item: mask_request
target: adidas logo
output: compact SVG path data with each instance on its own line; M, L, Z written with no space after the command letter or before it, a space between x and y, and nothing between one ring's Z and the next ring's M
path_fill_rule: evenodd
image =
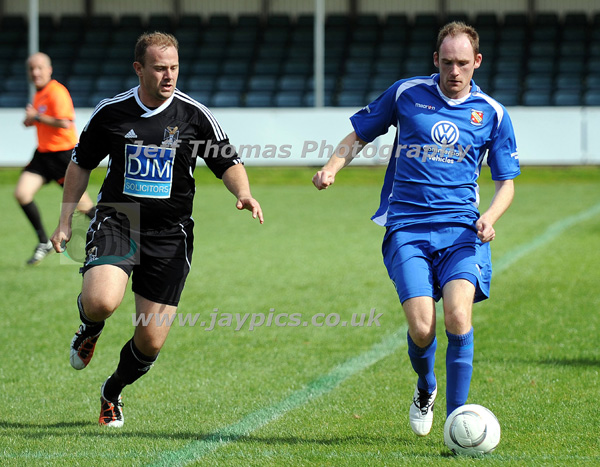
M123 137L128 138L136 138L138 137L136 133L135 133L133 129L132 129Z

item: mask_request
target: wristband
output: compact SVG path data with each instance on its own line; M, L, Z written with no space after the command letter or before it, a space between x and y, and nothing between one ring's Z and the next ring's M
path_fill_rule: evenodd
M39 114L35 116L34 119L35 121L40 122L41 119Z

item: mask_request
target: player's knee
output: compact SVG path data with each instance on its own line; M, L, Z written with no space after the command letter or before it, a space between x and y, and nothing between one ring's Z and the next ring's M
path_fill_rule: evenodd
M418 325L411 328L410 333L411 338L415 344L419 347L424 348L428 346L433 340L435 336L435 329L432 329L431 326L422 325Z
M106 319L112 315L119 305L120 301L115 300L109 296L95 295L97 296L90 296L82 295L82 304L84 308L86 316L93 321L101 321Z
M472 325L471 320L471 314L466 310L455 309L445 313L445 326L449 333L460 335L467 333L471 328Z

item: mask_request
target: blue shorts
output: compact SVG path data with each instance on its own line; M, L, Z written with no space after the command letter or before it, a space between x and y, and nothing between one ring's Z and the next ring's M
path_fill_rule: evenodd
M395 286L401 302L419 296L429 296L438 301L442 295L442 289L450 280L465 279L474 284L476 289L474 302L488 299L492 272L490 244L479 241L475 228L463 225L418 224L395 229L388 229L382 245L383 258L389 275Z

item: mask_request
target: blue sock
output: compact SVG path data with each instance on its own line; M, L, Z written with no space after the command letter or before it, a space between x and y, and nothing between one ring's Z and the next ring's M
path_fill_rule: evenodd
M418 377L418 387L431 392L436 388L437 384L434 372L435 354L437 346L437 340L435 336L433 340L427 347L423 348L416 345L407 332L408 352L412 366Z
M473 327L469 332L463 335L455 335L446 331L448 342L446 361L447 386L446 390L447 408L447 415L457 408L465 404L468 396L473 369L474 342L473 331Z

